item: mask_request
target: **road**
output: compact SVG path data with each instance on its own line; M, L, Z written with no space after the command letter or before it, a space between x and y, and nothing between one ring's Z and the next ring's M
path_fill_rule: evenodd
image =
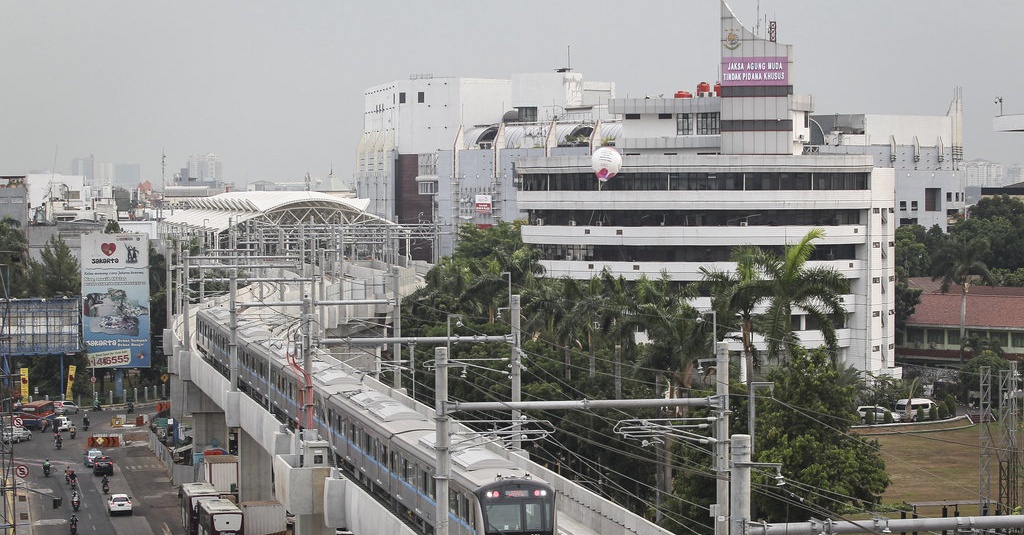
M19 481L19 488L27 499L28 518L20 521L16 532L34 535L62 535L70 533L68 521L73 512L70 501L71 489L64 479L64 470L67 465L77 472L82 505L77 513L80 534L155 535L170 535L184 532L177 503L177 487L171 483L168 473L148 447L148 428L122 428L112 431L110 421L117 411L88 412L92 425L88 434L81 431L81 414L71 416L79 429L79 435L73 440L65 433L62 450L54 448L52 432L34 433L32 440L14 445L15 464L25 465L29 470L28 478ZM134 512L132 516L109 517L106 506L106 498L101 489L101 477L93 475L91 469L84 466L83 458L87 448L86 435L93 433L111 433L121 434L125 439L120 447L101 449L114 460L114 475L110 478L110 493L125 493L132 497ZM42 464L48 457L53 470L49 478L43 477ZM17 512L23 519L26 501L19 501ZM62 498L59 508L53 507L53 497Z

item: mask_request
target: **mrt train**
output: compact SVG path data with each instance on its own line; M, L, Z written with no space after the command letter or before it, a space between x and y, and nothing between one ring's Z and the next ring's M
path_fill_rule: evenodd
M344 365L328 355L318 352L313 362L313 373L306 376L284 336L272 334L265 322L281 318L261 320L238 317L237 339L239 390L250 396L292 429L313 426L333 447L335 465L419 532L434 533L435 489L435 424L429 409L403 396L390 396L390 388ZM555 493L550 485L532 476L485 445L488 440L456 424L451 427L458 432L452 441L449 501L449 532L455 535L553 535L556 531ZM196 344L203 358L225 377L230 377L229 352L230 331L229 312L223 308L207 308L196 313ZM312 425L300 413L306 384L313 384L313 413Z

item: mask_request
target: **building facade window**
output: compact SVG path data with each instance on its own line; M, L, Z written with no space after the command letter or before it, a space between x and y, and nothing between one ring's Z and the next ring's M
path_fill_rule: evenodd
M400 92L399 94L399 98L398 100L399 104L402 104L406 103L406 93L404 92Z
M661 120L666 120L671 119L673 118L673 114L669 113L659 113L658 115L658 119Z
M696 134L701 135L716 135L720 134L720 113L698 113L696 116Z
M635 113L628 113L624 115L624 119L627 120L638 120L641 118L641 114Z
M677 135L689 135L692 133L691 129L691 125L690 114L682 113L676 115L676 123Z
M418 92L417 97L418 103L424 103L425 101L425 93L423 92Z

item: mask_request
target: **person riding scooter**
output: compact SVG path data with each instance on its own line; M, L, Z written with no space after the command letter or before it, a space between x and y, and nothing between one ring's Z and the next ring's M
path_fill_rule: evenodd
M60 435L56 436L54 440L56 449L61 449L63 445L63 441L62 437Z
M77 428L73 423L69 428L70 438L72 439L76 438Z
M78 521L77 516L73 514L69 520L69 524L72 535L76 535L78 528Z
M45 478L50 476L51 468L51 464L49 460L50 459L46 459L43 464L42 466Z
M84 432L89 430L90 421L88 417L88 415L84 415L82 419L83 424L83 428Z
M80 504L80 499L79 495L76 491L72 493L71 500L72 505L73 509L77 512L79 510Z
M109 492L109 480L107 476L105 475L102 480L102 490L105 495Z

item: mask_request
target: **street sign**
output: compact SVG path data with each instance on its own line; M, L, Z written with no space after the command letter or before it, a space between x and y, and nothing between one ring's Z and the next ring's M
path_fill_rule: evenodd
M14 427L19 427L19 428L23 427L23 421L21 417L20 416L17 416L13 417L12 422Z
M29 470L27 466L23 465L17 465L15 471L16 475L21 478L25 478L29 475Z
M160 378L162 382L167 382L169 378L168 374L164 373L166 374L162 374Z
M96 378L97 377L93 376L89 378L91 383L96 383Z

